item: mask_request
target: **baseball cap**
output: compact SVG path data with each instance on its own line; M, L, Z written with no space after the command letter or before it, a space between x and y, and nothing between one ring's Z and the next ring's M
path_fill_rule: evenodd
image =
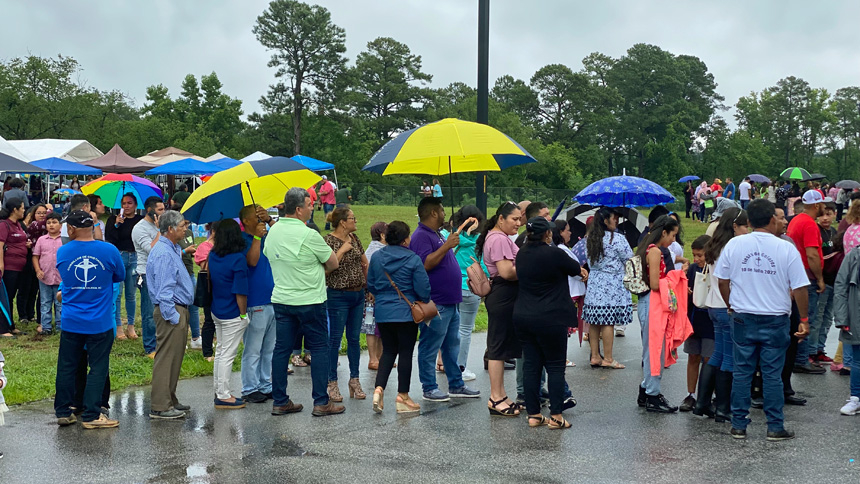
M327 180L328 179L326 175L322 175L322 179L325 180Z
M825 200L821 193L815 190L808 190L803 194L802 200L805 205L813 205L819 203L824 203Z
M550 222L543 217L537 216L528 220L527 225L527 231L533 234L539 235L551 230L552 226Z
M93 227L94 222L90 214L84 211L77 210L72 212L68 215L66 219L66 223L71 226L77 228L82 228Z

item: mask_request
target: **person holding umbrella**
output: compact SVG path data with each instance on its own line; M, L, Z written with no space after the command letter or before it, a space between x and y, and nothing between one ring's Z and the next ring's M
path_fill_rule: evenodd
M138 339L134 326L135 315L136 309L134 271L137 266L137 256L131 234L133 229L144 217L136 212L138 201L133 193L125 193L121 199L121 208L118 214L109 216L105 225L105 239L120 251L125 271L124 287L126 314L128 323L124 332L122 328L121 311L121 303L122 293L117 297L115 317L117 329L117 340Z
M626 366L613 359L613 345L616 326L625 326L632 322L632 302L630 294L623 286L624 269L625 261L634 255L625 237L617 233L619 214L608 207L602 207L595 213L591 231L587 236L586 248L589 268L591 269L590 279L586 289L582 318L590 324L588 341L591 347L591 357L590 361L592 368L622 369ZM604 356L601 358L599 346L601 339L604 344Z

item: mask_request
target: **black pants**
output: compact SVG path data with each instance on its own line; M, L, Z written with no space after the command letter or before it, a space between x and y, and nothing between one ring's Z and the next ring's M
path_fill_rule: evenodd
M75 383L75 390L74 405L79 411L83 411L83 403L87 380L88 360L88 352L84 350L79 361ZM104 389L102 393L101 407L110 408L109 402L110 392L110 378L108 374L106 379Z
M398 359L398 393L408 393L410 388L413 354L418 333L418 325L411 321L399 323L379 323L378 326L383 347L383 352L379 362L375 386L385 388L396 359Z
M690 199L685 199L686 218L690 219L690 214L692 206L692 200Z
M214 321L211 312L211 306L203 306L204 314L204 322L201 330L202 342L202 352L204 357L209 357L214 356L213 349L213 342L216 331Z
M546 368L547 376L547 382L550 398L550 413L554 415L562 413L565 394L565 382L564 377L566 361L567 339L567 328L563 326L541 327L536 328L528 324L517 325L517 332L522 347L523 357L523 381L524 397L528 414L533 415L540 413L540 394L542 370Z
M24 268L19 275L18 285L17 306L18 319L25 319L40 322L40 311L36 311L36 296L38 292L38 281L32 261L31 254L28 254L28 259Z
M837 204L837 213L836 220L837 222L841 221L843 217L844 205L844 204L839 203L841 204Z
M105 384L109 371L109 357L114 339L114 328L98 334L88 334L74 333L66 330L62 331L58 356L56 384L56 393L54 405L56 417L66 417L72 414L71 408L75 403L76 379L81 358L86 346L88 364L90 368L83 395L83 410L82 420L86 422L95 420L99 417Z
M789 346L786 353L786 357L784 367L782 373L782 378L785 395L794 395L795 393L791 384L791 377L793 370L796 355L797 355L799 340L794 335L799 329L799 314L796 303L792 302L792 310L790 316L790 333L791 337Z
M4 270L2 278L6 289L8 302L9 303L8 310L9 320L4 315L0 315L0 334L10 333L16 328L14 323L13 310L14 306L13 301L17 291L20 271Z

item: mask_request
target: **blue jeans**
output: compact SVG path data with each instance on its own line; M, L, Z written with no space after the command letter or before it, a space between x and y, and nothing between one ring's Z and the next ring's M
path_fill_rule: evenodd
M242 394L247 395L256 391L267 394L272 392L272 361L276 338L276 329L274 307L271 304L247 308L249 323L243 336L244 349L241 360Z
M826 342L827 334L833 322L833 307L834 287L826 284L824 292L819 295L815 318L810 317L809 355L814 357L819 351L823 353Z
M189 306L189 325L193 339L197 339L201 336L200 327L200 320L199 307L195 306L193 304ZM192 274L192 277L194 292L196 295L196 280Z
M82 419L85 423L99 418L105 385L109 371L109 360L114 338L113 329L101 333L95 334L85 334L62 331L60 339L60 344L58 352L57 373L55 388L56 395L54 401L55 416L59 418L72 415L71 406L75 404L76 380L80 361L85 352L90 369L86 379L86 383L83 395L83 410Z
M273 304L276 320L276 340L272 362L272 381L273 405L278 406L286 405L290 400L287 392L289 359L296 341L296 335L300 331L305 335L305 345L313 351L314 357L311 367L312 395L315 405L326 405L329 401L327 390L327 379L329 371L328 333L325 304L317 304L298 306Z
M459 338L460 319L456 304L452 305L444 305L438 304L439 315L432 320L426 325L420 325L417 360L420 379L424 393L430 392L438 388L435 371L437 353L441 350L443 364L448 380L448 389L461 388L465 385L457 361L460 343Z
M365 297L363 291L343 291L331 289L327 289L327 300L326 305L330 327L329 332L329 362L330 366L328 381L337 381L337 365L339 352L344 332L346 333L350 378L359 378L359 366L361 350L360 345L360 332L363 319L363 313Z
M734 313L732 318L734 339L734 377L731 396L732 418L732 427L745 430L750 421L748 417L751 400L751 387L752 379L758 365L761 369L763 385L763 407L767 420L768 431L776 432L784 429L784 390L781 374L785 361L786 351L790 343L790 336L789 332L790 322L788 315L775 316Z
M722 371L732 372L734 367L733 360L733 351L732 324L726 308L708 308L708 314L714 326L714 352L707 363Z
M843 344L843 367L849 368L853 368L853 362L854 358L851 349L851 345L847 345ZM852 374L853 376L853 369Z
M850 382L850 395L860 397L860 345L843 345L843 363L847 365L849 359L848 355L850 355L850 365L851 369Z
M156 329L153 317L154 307L149 294L145 275L139 275L141 283L139 287L141 295L140 304L140 308L142 324L142 336L144 349L145 353L149 354L156 351ZM129 319L130 324L133 320ZM132 298L132 304L135 302Z
M816 281L810 281L810 285L808 287L808 295L809 299L808 304L808 317L811 325L816 320L819 299L821 295L817 291L818 286ZM797 353L795 360L795 365L804 365L808 364L808 359L810 352L814 353L810 347L814 348L817 343L817 339L811 346L809 342L810 337L799 342Z
M135 270L137 266L137 257L135 252L128 252L122 251L120 254L126 272L125 279L122 283L124 287L127 319L129 325L134 325L136 308L135 299L135 287L136 283L135 274ZM121 319L121 306L122 290L116 299L115 316L117 327L122 326Z
M741 208L745 211L750 202L750 200L740 200Z
M481 303L481 298L473 293L469 290L462 290L463 301L458 305L458 309L460 316L460 325L459 330L460 346L458 358L458 363L462 368L467 366L468 357L470 346L471 336L474 329L476 317Z
M661 383L663 368L661 363L660 375L656 376L651 376L650 365L649 338L649 323L648 319L649 315L650 292L643 296L639 296L637 309L641 333L643 352L643 380L640 386L646 389L646 394L650 396L656 396L661 394ZM661 354L661 362L665 358L664 351Z
M322 204L325 217L323 217L327 219L327 215L331 212L332 212L334 208L334 204ZM330 230L330 223L327 221L325 225L325 230Z
M62 306L61 302L57 300L56 295L59 289L59 285L48 285L39 280L40 296L40 301L41 323L43 330L47 331L52 329L52 324L51 311L53 306L54 314L54 325L58 330L61 329L61 312Z

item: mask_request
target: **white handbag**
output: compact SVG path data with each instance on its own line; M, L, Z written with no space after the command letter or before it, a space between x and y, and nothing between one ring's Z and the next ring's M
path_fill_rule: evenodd
M709 265L704 268L702 273L697 272L695 275L693 291L693 304L699 308L705 308L707 299L710 289L710 284L711 280L709 270Z

